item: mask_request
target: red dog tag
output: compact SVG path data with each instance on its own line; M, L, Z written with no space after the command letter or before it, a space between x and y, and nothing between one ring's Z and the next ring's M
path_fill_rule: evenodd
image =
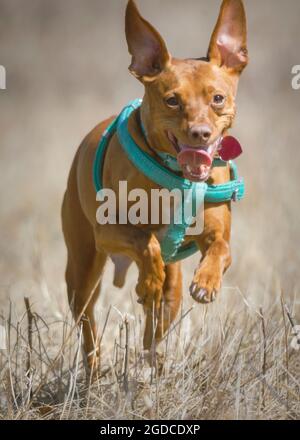
M240 156L243 152L242 148L238 140L232 136L228 136L222 139L221 145L218 151L219 155L223 161L227 161L235 159Z

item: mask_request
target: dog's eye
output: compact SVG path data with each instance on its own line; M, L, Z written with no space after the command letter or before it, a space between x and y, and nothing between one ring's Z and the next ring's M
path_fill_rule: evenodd
M165 101L168 106L172 108L176 108L179 107L179 100L175 97L177 96L172 96L168 98Z
M214 96L213 100L213 104L216 106L220 106L224 105L225 101L225 97L223 95L219 94L218 94Z

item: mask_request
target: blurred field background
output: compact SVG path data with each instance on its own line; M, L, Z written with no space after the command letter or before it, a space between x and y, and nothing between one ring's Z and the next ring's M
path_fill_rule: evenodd
M66 253L60 226L60 207L71 162L81 140L100 120L119 111L129 100L142 95L142 87L127 71L129 60L124 33L125 0L0 0L0 63L7 69L7 90L0 92L0 229L0 309L3 323L11 329L11 345L8 351L0 350L0 417L13 418L60 417L65 418L103 417L214 418L298 418L300 413L299 388L299 353L290 347L292 336L287 317L282 313L280 297L282 292L294 320L300 324L299 290L300 242L299 215L300 158L299 137L300 92L291 88L291 68L300 62L300 2L296 0L245 0L248 18L250 63L241 80L238 101L238 115L233 132L241 141L245 152L239 161L239 169L247 183L247 198L233 209L232 267L225 278L223 289L216 303L208 308L198 305L184 318L172 335L173 343L180 341L157 393L158 385L140 386L141 379L131 372L126 380L135 384L129 393L124 383L124 362L117 359L115 342L119 337L121 318L117 311L131 314L130 347L135 353L139 346L141 308L135 302L136 269L132 267L126 287L120 291L111 286L112 276L110 263L105 276L97 311L101 329L112 305L102 342L104 363L111 363L122 373L113 375L92 389L89 404L80 398L84 383L75 377L82 368L81 359L76 357L77 335L72 335L72 349L76 362L70 366L65 357L59 359L60 371L44 377L45 370L58 353L68 327L64 322L68 310L64 277ZM162 33L172 54L178 57L204 57L220 5L219 0L137 0L140 10ZM28 357L27 324L24 302L25 296L30 298L32 309L49 325L49 329L38 319L39 333L35 329L33 344L44 343L45 349L32 354L27 375L24 360ZM184 262L185 291L183 313L193 305L187 289L199 258ZM47 387L47 399L36 393L30 405L31 392L41 383ZM42 412L34 409L47 403L51 410ZM17 334L20 346L15 344Z

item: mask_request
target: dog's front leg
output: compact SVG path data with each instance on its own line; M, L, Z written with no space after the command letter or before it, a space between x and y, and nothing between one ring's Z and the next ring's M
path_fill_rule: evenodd
M231 264L230 243L231 212L230 203L210 205L205 206L205 213L204 230L201 236L197 240L198 245L202 253L202 257L199 268L196 270L193 281L190 288L190 292L192 296L197 302L204 303L208 303L213 301L221 287L223 275Z
M97 225L95 229L95 237L96 247L98 251L104 251L108 254L120 254L128 256L137 264L139 271L139 277L136 289L139 298L139 302L143 305L147 318L144 342L145 349L149 349L153 338L154 329L153 325L158 317L162 299L162 295L165 278L165 266L161 254L160 244L154 234L145 231L131 225Z

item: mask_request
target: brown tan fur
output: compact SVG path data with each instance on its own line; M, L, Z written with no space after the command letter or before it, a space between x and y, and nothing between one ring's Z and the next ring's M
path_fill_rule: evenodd
M211 129L211 140L216 138L231 128L235 114L235 99L239 77L248 60L246 45L246 21L242 0L224 0L216 27L210 42L207 60L179 60L171 57L162 38L152 26L140 16L134 1L129 0L126 13L126 36L132 60L130 71L144 84L145 94L140 113L136 110L130 118L129 131L141 148L152 154L141 132L139 117L141 117L148 133L148 142L152 148L175 155L174 148L166 134L166 130L170 130L184 142L194 146L197 142L191 133L191 128L206 123ZM145 349L151 349L153 342L158 343L176 317L182 299L182 284L180 263L164 265L157 235L162 226L98 225L96 219L96 212L99 204L96 200L92 171L95 154L102 133L112 118L101 123L85 138L76 154L70 173L62 209L63 229L68 252L66 275L69 301L76 321L83 323L84 347L90 367L99 355L99 350L93 309L99 294L102 274L106 260L110 255L116 264L115 285L123 287L128 266L133 261L138 265L139 275L136 291L146 315L144 343ZM213 301L221 286L223 275L231 263L230 246L231 209L230 203L205 205L205 224L203 233L199 236L189 238L196 240L201 252L201 260L192 281L190 293L197 302L207 303ZM138 171L131 163L114 135L111 141L106 155L103 176L104 187L114 189L118 195L119 180L128 181L128 189L143 188L148 192L157 186ZM209 183L223 183L230 179L229 167L212 168ZM210 104L215 93L226 95L226 101L223 109L216 109ZM175 94L180 100L180 108L169 108L164 100ZM156 330L152 327L157 317ZM121 261L117 255L126 257Z

